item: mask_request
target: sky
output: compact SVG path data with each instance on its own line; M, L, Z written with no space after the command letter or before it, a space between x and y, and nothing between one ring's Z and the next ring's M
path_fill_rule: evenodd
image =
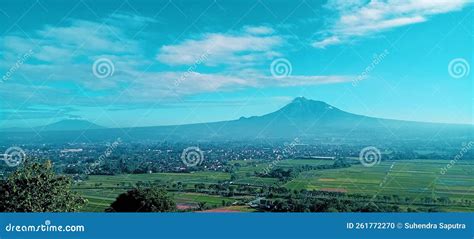
M45 1L3 0L0 7L0 128L41 126L66 119L84 119L106 127L127 127L169 125L230 120L273 112L300 96L325 102L348 112L383 118L433 122L473 124L473 74L469 69L473 63L474 41L474 4L466 0L411 0L387 1L335 0L326 1L296 0L289 1L273 0L249 1L245 0L129 1Z

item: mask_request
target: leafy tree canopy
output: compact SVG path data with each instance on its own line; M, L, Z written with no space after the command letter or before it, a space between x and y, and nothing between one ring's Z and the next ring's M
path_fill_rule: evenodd
M50 160L43 163L27 163L9 176L5 181L1 183L0 196L0 211L7 212L71 212L78 211L87 201L71 190L71 178L67 176L59 176L54 173Z
M150 188L139 188L133 189L129 191L118 196L116 200L112 203L110 207L107 211L112 212L168 212L176 210L176 205L174 201L167 193L164 189L155 187Z

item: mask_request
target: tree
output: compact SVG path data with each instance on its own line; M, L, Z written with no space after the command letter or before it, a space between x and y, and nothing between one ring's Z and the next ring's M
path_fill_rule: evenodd
M118 196L117 198L106 211L111 212L168 212L176 210L176 205L174 201L167 193L164 189L155 187L150 188L136 188L129 191Z
M43 163L27 163L16 171L11 174L6 181L2 183L0 194L0 211L9 212L73 212L79 210L87 201L76 193L71 191L71 178L66 176L58 176L54 173L50 160Z
M198 202L198 209L201 211L206 209L206 204L208 203L204 202Z

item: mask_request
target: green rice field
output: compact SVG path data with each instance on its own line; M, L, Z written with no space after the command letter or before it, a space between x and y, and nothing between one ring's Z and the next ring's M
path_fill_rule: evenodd
M371 167L365 167L359 163L346 168L303 171L290 181L282 182L275 178L266 178L256 177L254 173L264 171L271 163L273 168L289 168L306 165L314 166L328 164L332 164L331 160L296 159L273 162L264 162L256 160L248 161L232 161L231 164L238 165L236 172L237 178L231 183L249 185L257 187L273 185L281 186L293 190L315 190L341 192L374 196L395 195L407 201L431 197L447 197L451 200L474 200L474 161L459 161L444 174L439 171L450 162L446 160L408 160L384 161ZM164 185L172 185L181 182L182 189L191 189L196 184L217 184L231 179L231 174L223 172L200 171L191 173L169 173L135 174L108 176L99 176L91 175L88 180L75 185L75 190L89 200L83 211L104 211L117 196L131 188L140 182ZM210 195L199 193L182 192L174 190L172 194L178 204L187 204L192 205L202 202L214 207L221 205L223 201L231 203L237 199L215 195ZM468 208L445 205L444 209L448 211L474 211L474 206ZM256 195L248 195L248 200L252 199Z

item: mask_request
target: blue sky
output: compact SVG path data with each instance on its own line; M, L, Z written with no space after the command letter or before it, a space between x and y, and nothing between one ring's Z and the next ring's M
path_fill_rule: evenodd
M213 1L63 1L20 1L6 0L0 6L0 75L0 127L32 127L71 118L85 119L108 127L167 125L236 119L242 116L260 115L274 111L299 96L324 101L346 111L376 117L433 122L473 123L472 75L469 71L473 61L474 13L473 4L465 0L401 1Z

